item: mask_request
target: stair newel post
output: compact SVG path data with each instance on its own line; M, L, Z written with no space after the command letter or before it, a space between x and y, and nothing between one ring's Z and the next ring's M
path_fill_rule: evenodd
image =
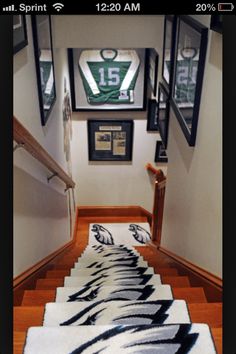
M153 167L149 162L146 166L146 169L155 175L154 194L153 210L152 215L152 224L151 226L152 240L158 247L160 246L161 236L162 224L163 218L164 204L165 190L166 178L162 170L160 169L158 170Z

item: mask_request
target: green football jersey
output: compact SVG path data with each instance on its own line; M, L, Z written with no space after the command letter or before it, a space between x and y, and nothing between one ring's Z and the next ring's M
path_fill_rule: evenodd
M196 79L198 67L198 51L194 48L187 48L192 51L193 55L192 57L183 57L183 54L179 53L175 70L176 71L175 75L176 75L175 81L174 96L175 100L180 106L185 107L193 106L195 98L196 83ZM165 76L169 78L170 70L170 61L165 60L165 69L168 71Z
M40 61L40 69L41 81L43 100L44 110L49 110L55 98L55 91L54 76L52 62L51 52L48 50L41 50Z
M83 50L79 59L79 68L87 98L89 104L100 104L111 103L115 104L120 103L134 103L134 90L139 70L140 60L135 50L125 50L104 49L100 50Z

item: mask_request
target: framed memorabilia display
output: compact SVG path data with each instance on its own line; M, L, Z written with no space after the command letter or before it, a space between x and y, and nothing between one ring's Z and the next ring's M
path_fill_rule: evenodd
M88 137L89 157L89 161L132 161L133 130L133 121L129 120L88 120Z
M149 48L148 53L149 53L148 58L148 72L150 85L152 89L153 94L156 98L157 92L157 87L158 69L158 64L159 58L158 54L154 48Z
M158 105L156 99L149 99L148 101L148 105L147 122L147 131L158 131Z
M174 59L175 47L176 27L177 19L175 15L167 15L165 16L164 25L164 29L163 50L162 73L163 82L166 87L166 88L169 93L172 87L173 71Z
M169 110L170 106L169 101L169 97L167 92L163 84L159 82L158 97L158 125L159 131L163 144L164 147L167 148L168 137L169 117Z
M36 68L37 80L38 88L39 102L41 117L41 122L43 126L47 124L46 123L52 110L54 104L56 100L56 96L55 77L53 55L52 39L51 30L51 21L49 15L33 15L32 18L32 25L34 44L34 48Z
M162 142L163 141L158 141L156 142L156 146L155 157L154 162L162 162L167 163L168 161L168 159L165 148Z
M26 20L25 15L13 15L13 50L14 54L15 54L25 47L28 43L27 35L27 31Z
M73 111L122 110L145 110L146 82L146 49L126 49L104 48L98 49L69 49L68 52L70 76L72 101L72 107Z
M175 54L174 71L173 84L171 102L177 118L187 141L190 146L194 146L196 138L198 117L199 112L202 86L207 46L208 29L197 21L190 17L184 15L178 17L178 29Z
M210 29L217 32L222 34L223 24L223 15L212 15L211 18Z

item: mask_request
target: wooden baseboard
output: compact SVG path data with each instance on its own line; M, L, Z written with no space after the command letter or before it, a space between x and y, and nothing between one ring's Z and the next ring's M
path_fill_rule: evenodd
M76 212L74 226L73 235L72 239L67 243L55 251L38 262L16 277L15 277L13 281L14 297L14 305L18 305L21 300L23 293L24 289L29 289L33 287L37 279L49 269L51 263L64 254L67 251L74 246L76 239L77 230L78 226L78 209L77 207Z
M168 250L163 247L159 247L159 251L167 255L183 266L187 268L194 273L201 277L205 279L212 284L222 289L223 285L223 283L222 279L215 275L196 265L183 258Z
M145 209L139 206L135 206L131 205L132 206L79 206L78 209L78 213L79 217L104 216L125 216L129 217L136 216L143 216L147 217L149 224L151 224L152 218L152 214Z

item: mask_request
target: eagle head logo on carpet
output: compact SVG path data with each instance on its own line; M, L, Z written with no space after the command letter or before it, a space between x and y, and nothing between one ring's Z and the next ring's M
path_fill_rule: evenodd
M148 223L137 223L133 224L127 223L112 223L110 224L106 223L104 224L90 224L89 243L90 245L94 245L94 243L99 243L105 246L113 245L129 245L136 246L144 245L149 242L150 242L151 238L150 231L150 227ZM99 248L98 251L102 251Z
M94 235L97 241L103 244L110 245L114 245L114 243L113 238L111 234L106 228L101 225L97 224L93 224L93 229L92 227L91 231L96 232Z
M134 232L133 235L136 240L137 241L143 244L144 244L150 241L151 240L150 233L148 232L143 228L139 225L135 224L130 224L129 226L129 230Z

